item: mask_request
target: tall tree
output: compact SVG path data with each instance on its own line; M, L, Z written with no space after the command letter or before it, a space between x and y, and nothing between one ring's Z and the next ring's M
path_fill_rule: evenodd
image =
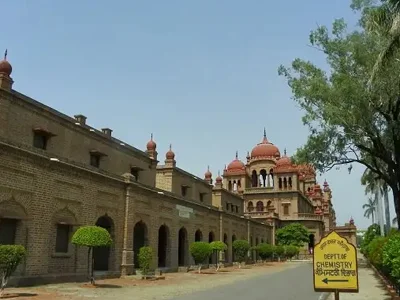
M390 209L389 202L389 195L388 197L389 189L387 183L382 180L378 177L370 169L366 169L363 174L361 179L361 183L365 186L365 194L372 194L377 197L384 197L384 205L386 232L384 233L388 233L391 227ZM379 201L375 204L379 206Z
M366 218L370 218L370 216L372 220L372 224L375 224L375 218L374 220L376 208L376 203L374 199L372 198L368 198L368 202L361 207L364 209L364 215Z
M364 12L367 17L365 20L366 22L366 28L370 31L383 36L386 40L383 47L376 60L371 76L369 84L373 84L378 72L382 71L384 65L388 64L393 59L400 48L400 0L353 0L352 7L359 10L368 10Z
M313 164L319 171L324 172L329 170L335 166L356 163L362 164L387 183L393 193L396 215L400 215L399 195L400 187L400 76L391 74L400 74L400 63L395 63L384 66L384 71L377 74L373 87L369 87L368 83L377 57L384 48L386 39L377 34L373 34L366 30L366 21L370 10L363 8L359 27L356 31L348 32L343 19L334 21L331 32L326 26L321 26L310 33L310 44L325 55L330 68L328 72L309 61L299 59L294 60L290 68L280 67L278 72L286 77L294 95L294 99L305 112L303 122L310 127L310 134L307 143L297 151L294 160L298 162L308 162ZM400 55L395 52L394 57L400 60ZM398 219L398 228L400 224Z

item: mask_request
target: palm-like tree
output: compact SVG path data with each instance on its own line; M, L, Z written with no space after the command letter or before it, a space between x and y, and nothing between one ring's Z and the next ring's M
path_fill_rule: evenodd
M361 207L365 210L364 215L364 217L368 218L372 217L372 224L375 224L375 218L376 204L376 200L372 198L368 198L368 202Z
M375 32L385 37L387 41L377 59L374 66L370 80L370 84L374 79L379 70L392 58L400 47L400 0L384 0L383 4L371 10L367 23L367 28L371 31Z
M361 180L362 185L365 185L365 194L375 194L375 206L378 205L377 198L383 196L384 200L384 204L386 231L388 231L391 227L390 209L389 204L389 188L386 182L378 177L370 169L366 169L363 174Z
M392 224L395 226L396 225L398 220L396 216L392 221Z

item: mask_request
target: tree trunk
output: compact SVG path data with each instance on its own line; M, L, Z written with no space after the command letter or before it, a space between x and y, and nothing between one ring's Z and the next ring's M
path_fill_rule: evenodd
M386 184L384 184L382 190L383 190L384 202L385 215L386 223L386 235L389 233L391 226L390 207L389 206L389 197L388 192L389 194L388 187Z
M400 202L399 204L400 198L400 192L398 188L397 187L393 188L392 186L392 190L394 201L395 209L397 220L397 225L399 231L400 229ZM400 187L400 184L399 185Z
M0 298L2 298L4 293L4 291L8 281L7 275L8 274L4 271L2 275L1 281L0 292Z
M379 190L375 190L375 200L377 207L377 217L378 223L380 228L381 236L384 236L385 234L384 222L383 218L382 203L382 199L380 196Z
M375 224L374 215L374 213L373 210L371 216L372 214L372 225Z

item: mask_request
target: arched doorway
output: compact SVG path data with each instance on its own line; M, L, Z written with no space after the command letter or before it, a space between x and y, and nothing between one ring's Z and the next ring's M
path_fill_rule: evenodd
M187 263L188 245L187 230L183 227L179 230L178 239L179 239L178 244L178 262L179 266L185 266Z
M203 235L202 237L202 232L198 229L195 233L195 242L197 242L202 241Z
M217 255L216 251L214 251L214 254L213 252L209 259L209 264L215 264L217 260L216 254ZM214 232L210 231L209 233L208 240L209 243L213 242L215 239L215 237Z
M166 225L162 225L159 229L158 236L158 267L162 268L167 266L167 257L169 245L169 231L167 226Z
M309 253L312 253L315 243L315 236L314 234L310 234L309 237L309 242L308 246L309 250Z
M134 257L134 264L135 268L139 268L138 256L140 249L148 244L147 232L148 232L146 224L142 221L140 221L135 224L134 229L133 245Z
M109 264L111 249L110 247L96 247L94 248L93 249L93 261L94 259L93 270L96 271L108 271L109 269ZM106 215L101 217L96 221L95 225L101 227L105 229L112 235L113 226L113 222L111 218Z

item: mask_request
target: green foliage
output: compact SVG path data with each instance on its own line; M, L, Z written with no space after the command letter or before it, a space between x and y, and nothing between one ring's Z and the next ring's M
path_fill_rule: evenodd
M285 255L288 259L292 259L295 256L299 254L299 247L298 247L295 245L289 245L285 246Z
M258 250L258 254L263 261L264 261L272 257L274 252L274 250L273 246L267 243L262 243L257 246L256 247L257 252Z
M210 246L214 252L215 251L219 252L221 251L225 251L227 250L227 246L224 242L220 241L214 241L210 243Z
M242 263L241 262L245 261L246 258L249 250L250 250L250 246L248 241L244 240L235 240L232 245L234 253L235 253L235 258L238 262Z
M1 276L0 297L7 284L9 278L15 271L18 266L25 257L26 255L26 250L23 246L19 245L0 245L0 272Z
M83 226L79 228L74 234L72 238L72 243L79 246L98 247L111 246L112 242L111 236L107 230L101 227L97 226Z
M273 247L273 253L279 258L280 258L284 255L285 251L285 249L283 245L276 245L274 246Z
M398 281L400 281L400 234L392 234L388 239L386 243L383 247L383 266L390 270L390 275L396 279Z
M366 254L371 263L376 266L376 267L381 269L383 266L383 248L387 242L389 238L381 237L375 237L369 244L366 249Z
M367 255L366 250L367 252L368 246L371 242L374 239L378 236L380 236L380 228L378 224L374 224L370 226L369 226L367 230L364 235L363 241L361 246L361 250L363 254Z
M202 263L207 259L208 259L212 252L212 249L209 243L203 242L193 242L190 246L190 252L196 264L198 265Z
M280 245L294 245L298 247L302 247L303 245L309 241L309 233L306 227L303 225L299 223L291 223L282 228L278 229L276 232L277 243Z
M396 39L389 41L394 36L385 34L391 23L379 22L370 22L378 15L383 16L382 10L373 8L376 1L353 0L353 8L362 13L357 31L348 31L347 25L343 19L335 20L330 31L327 26L320 26L310 33L309 43L324 55L329 66L327 71L307 60L296 58L289 67L280 66L279 73L285 77L292 91L294 99L304 111L303 123L309 127L310 133L307 143L299 149L294 157L295 163L311 163L322 173L336 166L354 163L362 164L390 186L394 192L400 186L400 179L396 170L400 170L400 144L397 139L400 134L400 76L392 76L400 73L400 51L391 51L391 62L380 69L371 85L370 78L376 61L392 42L399 44L399 9L396 13ZM371 29L371 24L386 24L383 31ZM397 195L394 193L396 212L399 213ZM382 3L399 3L394 0Z
M153 258L154 253L152 248L148 246L143 246L145 247L141 247L139 250L138 258L139 266L141 269L144 276L145 276L148 274Z

